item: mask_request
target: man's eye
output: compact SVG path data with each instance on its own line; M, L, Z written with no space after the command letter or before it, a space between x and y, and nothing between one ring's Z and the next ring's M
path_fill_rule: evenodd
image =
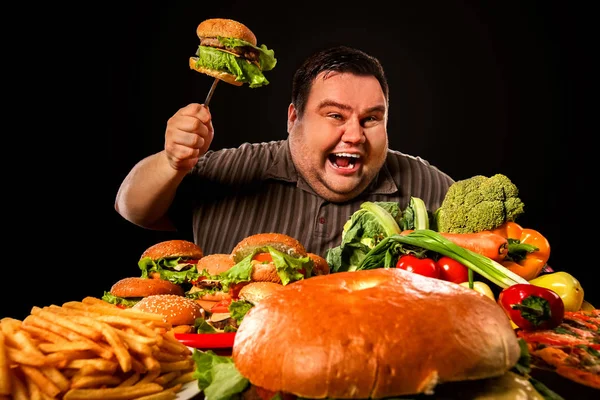
M327 117L340 120L342 119L342 116L339 114L333 114L331 113L327 115L329 116Z
M380 120L378 117L374 116L370 116L363 119L363 125L371 125L378 122Z

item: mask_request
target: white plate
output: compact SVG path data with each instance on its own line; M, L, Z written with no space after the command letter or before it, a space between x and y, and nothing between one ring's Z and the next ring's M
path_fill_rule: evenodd
M198 389L198 384L197 380L193 380L183 385L182 389L178 392L176 394L176 399L179 400L188 400L193 398L201 392L199 388Z

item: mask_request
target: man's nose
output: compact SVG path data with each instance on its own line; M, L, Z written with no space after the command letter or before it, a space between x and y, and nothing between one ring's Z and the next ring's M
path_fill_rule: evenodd
M364 129L359 120L352 119L348 120L346 124L344 124L344 129L342 137L342 141L350 143L356 143L360 144L364 143L366 139Z

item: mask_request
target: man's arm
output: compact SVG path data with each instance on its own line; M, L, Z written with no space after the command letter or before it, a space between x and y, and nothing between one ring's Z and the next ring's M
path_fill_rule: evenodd
M174 224L167 218L167 212L174 198L178 187L185 176L196 164L199 158L206 153L213 139L213 130L210 112L207 107L199 104L191 104L179 110L168 120L165 136L165 150L147 157L136 164L123 181L116 196L115 207L116 211L127 220L135 224L149 229L166 230L175 230Z

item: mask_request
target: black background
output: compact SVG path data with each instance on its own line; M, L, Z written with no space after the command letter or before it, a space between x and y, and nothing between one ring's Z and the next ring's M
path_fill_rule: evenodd
M147 231L124 220L114 210L114 199L121 181L138 160L163 148L165 122L177 109L191 102L203 102L213 79L188 69L188 59L200 44L194 30L200 21L214 17L233 18L251 27L260 43L274 50L278 65L266 74L271 84L257 89L219 84L211 103L215 133L213 148L236 146L242 143L286 138L286 120L293 72L304 58L317 49L337 44L356 46L379 58L386 71L391 91L388 129L391 148L423 157L458 180L475 175L506 174L518 186L527 210L518 222L542 232L552 244L550 265L578 276L590 301L600 303L593 278L597 248L594 164L593 134L588 113L595 95L590 86L595 74L591 61L597 45L592 35L591 10L542 2L474 2L452 1L398 2L392 11L379 2L346 3L321 1L287 2L160 2L125 1L61 14L49 19L40 11L39 21L28 21L12 65L16 71L11 83L19 86L11 95L10 135L6 135L5 193L7 242L2 315L23 318L34 305L41 306L100 295L120 278L139 275L137 261L144 249L158 241L183 237L176 233ZM228 227L215 227L215 234L227 234Z

